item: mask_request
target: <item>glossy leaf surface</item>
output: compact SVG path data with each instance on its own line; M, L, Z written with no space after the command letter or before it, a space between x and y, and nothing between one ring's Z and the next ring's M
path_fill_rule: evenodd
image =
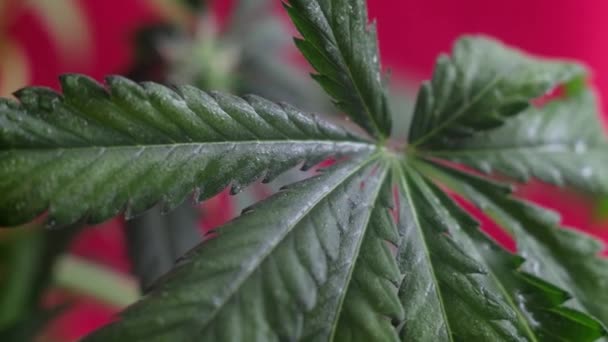
M433 149L449 146L456 140L469 136L476 132L491 129L502 125L506 119L520 113L528 107L531 101L559 85L570 82L578 82L585 74L584 69L578 65L569 63L539 59L507 47L492 39L481 37L470 36L459 39L455 45L451 57L442 56L438 59L432 80L424 83L419 93L408 140L413 144L424 148Z
M509 189L478 177L436 165L434 171L428 171L441 178L450 187L470 200L482 209L501 226L513 235L518 245L518 251L527 261L523 266L523 270L567 290L573 297L568 303L568 307L584 311L599 319L604 325L608 325L608 311L605 303L608 303L608 260L598 255L604 247L601 242L589 236L569 228L560 227L558 214L530 203L509 197Z
M585 191L604 194L608 192L608 174L602 171L608 169L608 141L601 125L598 124L597 104L591 91L584 91L579 94L549 103L541 108L532 108L505 123L505 125L497 129L476 134L469 138L439 151L431 151L430 155L465 164L486 172L494 171L526 181L533 177L553 184L573 186Z
M450 226L455 228L451 231L454 239L470 252L472 256L486 267L492 280L491 287L501 295L516 314L514 319L521 334L529 341L549 341L553 340L568 341L595 341L606 333L601 324L582 312L569 308L567 302L573 297L567 292L523 270L529 269L530 264L526 265L526 259L505 250L480 230L479 224L460 208L442 191L437 187L429 184L445 210L444 214L445 220L452 220Z
M128 218L158 205L163 213L175 208L189 196L201 201L228 187L235 193L259 179L267 181L300 164L305 169L330 158L334 165L307 180L288 185L264 201L250 207L180 259L177 265L159 280L139 302L125 310L116 321L89 336L86 341L493 341L593 341L605 334L608 302L607 260L599 258L600 242L560 227L554 214L512 197L510 188L473 174L454 162L524 180L534 178L597 192L606 192L605 139L594 118L595 102L584 82L585 70L577 64L532 57L487 38L465 37L456 44L452 57L440 57L433 79L421 88L407 142L390 140L391 119L385 95L374 26L369 26L364 0L290 0L285 6L302 37L295 42L316 71L315 77L342 111L370 135L363 137L327 120L253 96L242 98L183 86L171 88L151 83L136 84L122 77L109 77L105 87L83 76L69 75L62 77L62 95L48 89L28 88L16 93L18 100L0 99L0 225L14 225L47 214L49 223L62 225L78 221L99 222L126 210ZM480 231L478 224L454 204L441 186L446 186L475 203L517 240L519 256L507 252ZM133 245L149 247L138 269L155 279L161 271L142 267L158 253L166 269L177 253L170 238L159 237L147 246L144 232ZM564 84L568 96L537 107L539 97Z
M391 116L381 72L375 25L369 26L365 0L291 0L286 4L287 12L304 39L296 39L296 44L302 53L317 72L313 76L333 99L338 107L372 135L378 138L388 137L391 132Z
M515 314L497 290L491 288L491 279L486 268L452 238L452 231L457 228L453 221L447 220L442 210L439 200L417 172L406 169L400 176L400 189L403 202L400 207L400 232L402 239L399 249L398 261L404 277L399 293L407 316L400 329L401 341L453 341L458 340L491 341L525 341L524 337L517 331L514 320Z
M395 239L395 234L383 203L388 188L382 185L386 176L386 168L367 158L346 162L306 181L292 185L269 199L249 209L239 218L218 230L217 237L205 242L186 256L175 269L145 298L122 314L123 319L89 337L88 341L132 341L207 340L223 341L326 340L335 335L363 337L362 332L373 338L394 338L390 324L382 327L382 321L366 321L361 315L370 315L374 312L398 319L402 313L396 296L398 276L398 270L389 250L381 245L382 240ZM366 278L370 271L383 272L384 278ZM356 320L360 325L344 324L342 320ZM379 288L361 281L378 281ZM353 310L361 305L368 306L366 311ZM378 303L377 298L387 298L385 302ZM378 175L369 181L370 172ZM373 250L383 254L369 254Z
M193 192L196 201L208 198L231 184L233 193L260 178L269 181L279 174L303 162L308 167L331 156L370 150L370 146L339 127L314 116L305 115L290 107L277 105L256 97L245 99L219 93L209 94L188 86L181 87L176 91L150 82L140 86L119 76L108 78L109 90L84 76L68 75L62 78L63 96L46 89L28 88L17 93L21 103L5 100L0 101L0 191L4 194L0 200L0 225L15 225L32 219L49 208L49 223L61 225L77 221L84 217L91 223L100 222L126 209L128 216L133 216L161 201L166 208L174 208Z

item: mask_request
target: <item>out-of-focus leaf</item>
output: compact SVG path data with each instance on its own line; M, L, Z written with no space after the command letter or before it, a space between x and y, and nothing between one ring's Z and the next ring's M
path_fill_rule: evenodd
M189 202L185 202L167 215L162 215L160 208L153 208L142 215L126 222L125 232L127 238L128 250L132 264L133 273L137 276L142 290L147 291L154 282L162 275L168 272L175 264L176 260L201 241L201 234L199 226L199 213Z
M173 84L193 84L202 89L209 89L227 91L234 89L235 78L234 74L240 62L241 52L238 45L221 39L215 17L208 15L199 17L193 36L183 35L177 35L171 40L161 41L160 50L168 60L170 67L167 76L167 81Z

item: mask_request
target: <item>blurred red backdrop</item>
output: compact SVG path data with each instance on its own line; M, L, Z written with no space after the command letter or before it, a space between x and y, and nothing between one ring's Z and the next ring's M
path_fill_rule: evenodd
M604 0L515 0L507 1L467 0L463 1L441 0L369 0L370 16L377 19L381 51L384 63L396 76L418 81L429 77L436 57L440 52L448 52L454 40L463 33L484 33L536 54L577 59L587 64L594 72L593 80L604 99L608 97L608 47L605 37L608 32L608 2ZM81 72L101 80L107 74L126 72L133 58L131 37L138 27L167 18L165 13L159 10L159 0L61 0L75 3L86 19L91 51L78 60L62 52L49 33L48 26L35 11L19 10L0 24L0 30L4 29L7 37L20 46L30 67L26 83L56 87L58 74L69 72ZM580 227L608 240L607 225L592 220L590 200L582 196L555 189L548 191L546 186L535 184L523 188L520 193L564 213L565 224ZM74 243L73 252L105 264L123 272L129 271L119 220L115 220L99 228L89 230ZM108 321L115 309L104 307L84 299L79 301L76 308L54 325L52 334L62 340L73 340ZM207 204L209 211L216 213L212 221L202 222L208 227L214 226L230 217L229 202L225 194ZM215 0L214 7L221 17L229 13L232 0ZM22 2L19 0L0 0L4 6Z

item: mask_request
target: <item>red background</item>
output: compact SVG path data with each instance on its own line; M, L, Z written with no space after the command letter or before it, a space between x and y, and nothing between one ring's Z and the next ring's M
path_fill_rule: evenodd
M454 40L463 33L484 33L536 54L572 58L584 61L594 72L593 80L604 99L608 94L608 45L605 38L608 31L608 0L516 0L504 1L470 0L457 1L451 0L369 0L370 15L378 21L381 52L385 67L390 67L394 74L419 81L430 76L435 58L439 52L448 52ZM57 75L67 72L82 72L101 80L105 74L125 72L129 68L133 54L130 38L135 30L146 23L162 20L163 16L146 0L80 0L79 3L87 16L93 39L91 58L77 66L71 65L63 58L36 16L27 12L20 13L8 26L9 33L26 51L31 67L31 84L57 86ZM76 253L91 258L125 272L129 270L121 230L111 223L100 229L92 229L76 241L73 248ZM533 185L522 190L523 194L562 211L566 224L582 227L608 239L608 234L603 225L592 221L589 199L555 190L548 195L545 187ZM89 301L81 301L77 309L61 320L73 322L69 330L59 323L56 334L68 339L74 339L108 320L114 309L101 307ZM227 218L224 199L207 204L224 209L208 225L213 225ZM220 13L228 13L231 1L217 0L215 6Z

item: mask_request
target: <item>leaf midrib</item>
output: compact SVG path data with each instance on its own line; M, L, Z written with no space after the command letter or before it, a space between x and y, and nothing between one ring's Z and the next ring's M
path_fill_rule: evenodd
M202 146L240 145L249 145L253 144L262 145L279 145L283 144L288 145L331 145L357 148L362 149L366 149L373 150L376 146L370 143L349 141L325 140L247 140L245 141L196 142L168 144L144 144L122 145L111 145L107 146L101 145L79 146L52 146L46 147L42 146L38 147L0 147L0 153L4 152L29 150L30 151L46 151L69 150L107 149L112 150L128 149L165 148L172 148Z
M590 146L586 146L586 150L579 152L575 151L575 143L550 143L548 144L527 145L517 146L509 145L511 146L482 147L480 148L464 148L456 150L420 150L421 154L435 156L467 155L468 154L488 154L504 152L519 152L523 153L530 152L535 152L555 154L568 154L581 155L592 152L600 152L602 147L608 148L608 144L595 144Z

